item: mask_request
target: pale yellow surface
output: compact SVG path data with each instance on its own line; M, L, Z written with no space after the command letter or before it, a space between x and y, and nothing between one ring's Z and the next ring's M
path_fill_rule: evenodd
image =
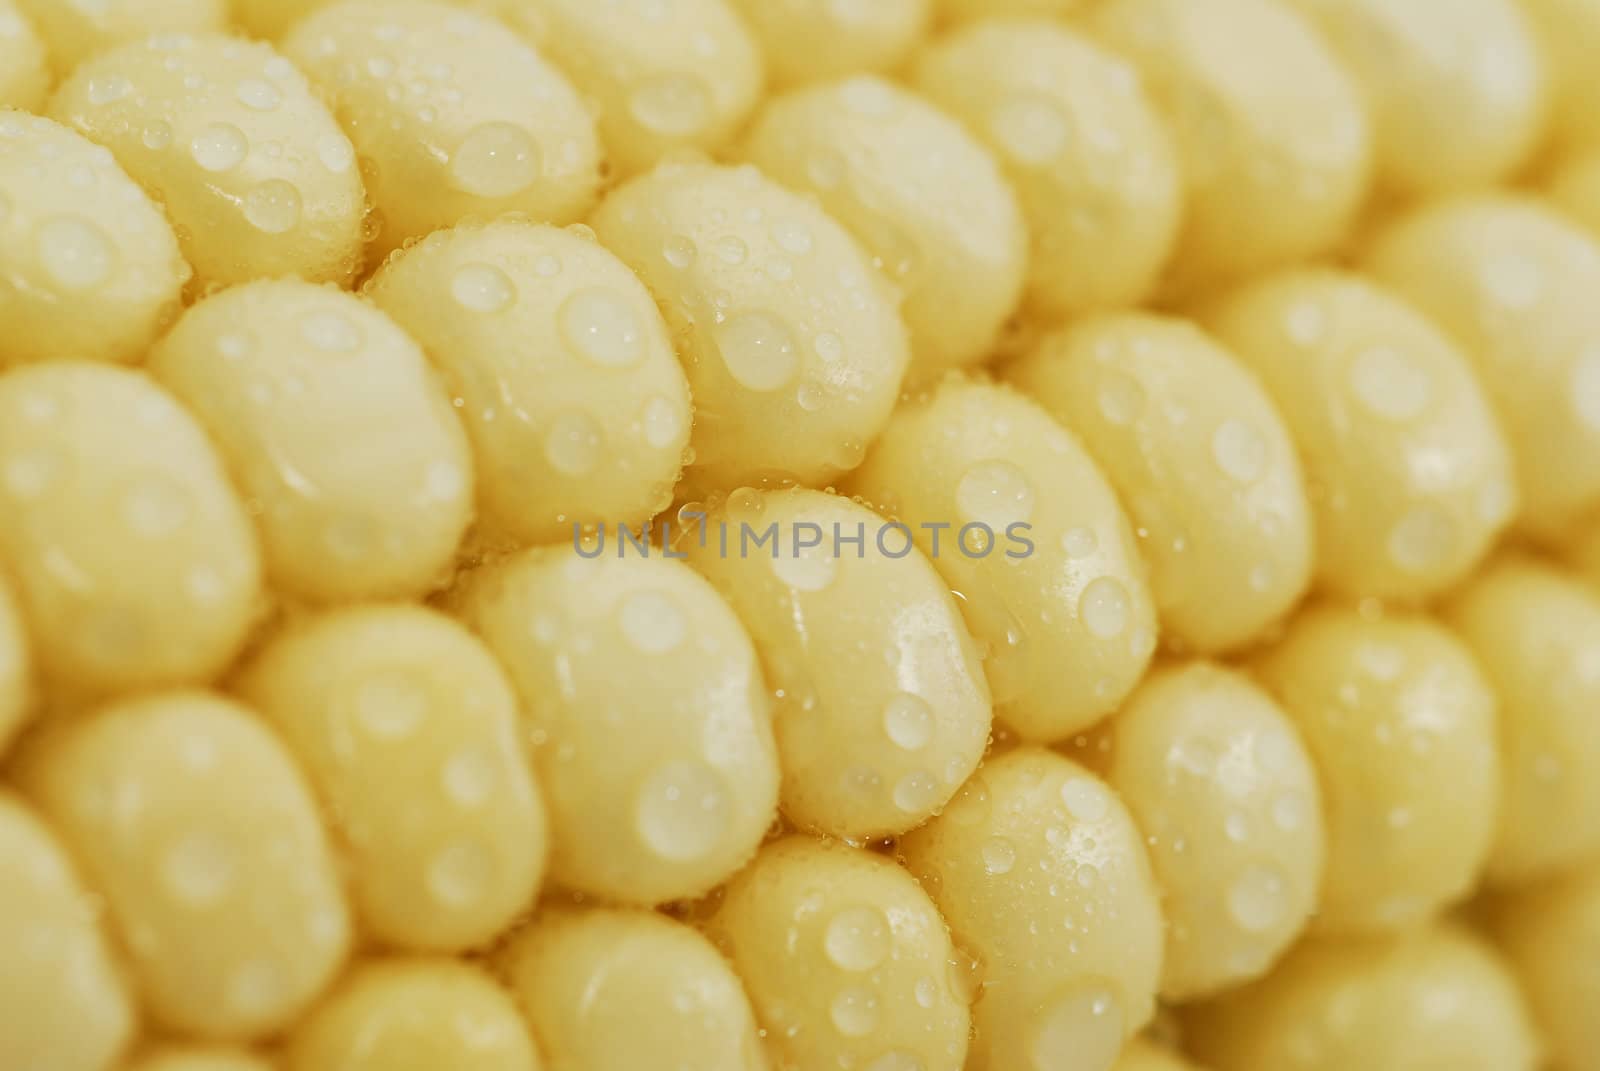
M952 21L964 21L1005 15L1028 16L1056 16L1074 14L1089 8L1099 0L934 0L941 19Z
M1496 561L1447 605L1445 616L1475 654L1500 698L1498 749L1504 780L1497 841L1490 859L1488 878L1500 883L1518 883L1559 872L1600 854L1600 733L1596 733L1596 713L1600 708L1600 598L1573 576L1528 558L1513 555Z
M154 1050L126 1065L125 1071L275 1071L266 1057L243 1049L220 1046L168 1045Z
M985 650L985 667L998 718L1026 740L1054 741L1090 726L1112 710L1142 676L1155 646L1155 613L1133 533L1107 481L1080 444L1037 405L1012 389L954 378L903 403L846 490L862 497L880 513L907 525L959 599L970 630Z
M1574 147L1600 147L1600 65L1595 64L1595 56L1600 53L1600 0L1521 0L1522 6L1539 35L1548 64L1551 94L1551 135L1557 142Z
M1176 1052L1141 1038L1135 1038L1130 1041L1113 1071L1202 1071L1197 1066L1188 1062Z
M186 33L206 33L225 29L229 18L228 0L15 0L33 22L46 45L56 76L64 76L92 57L122 43L158 34L173 36Z
M16 0L0 0L0 108L16 108L37 111L45 101L51 83L49 57L44 41Z
M840 1065L886 1071L918 1066L928 1071L960 1071L966 1062L969 1028L968 997L951 972L955 954L943 919L919 884L891 860L801 835L771 843L731 882L705 928L731 958L751 996L772 1052L774 1071L797 1071Z
M1415 925L1471 893L1488 858L1499 812L1502 765L1496 741L1497 697L1466 646L1431 618L1394 613L1374 619L1348 609L1318 608L1298 616L1280 642L1257 659L1253 667L1297 727L1317 769L1322 789L1328 854L1319 906L1311 927L1322 934L1398 929Z
M371 254L375 262L404 242L471 216L490 218L510 211L565 225L590 209L599 191L601 152L593 121L574 87L550 64L498 20L428 0L342 0L297 23L282 41L283 50L325 93L361 158L362 177L375 212Z
M177 232L180 246L202 283L225 285L285 274L348 283L360 269L364 196L351 145L302 73L267 45L219 34L159 36L118 46L79 66L51 98L48 114L108 148L134 180L157 194Z
M931 563L903 531L885 530L886 519L845 498L809 490L761 493L745 488L709 517L704 547L691 527L680 544L694 567L715 585L752 633L775 697L772 713L783 775L781 804L787 818L801 827L836 836L869 838L902 833L941 809L979 764L990 733L990 698L980 659L955 599ZM776 538L758 548L754 541L776 524Z
M1053 319L1100 307L1130 305L1149 295L1178 238L1183 194L1175 148L1131 66L1067 26L1041 20L999 20L976 23L936 41L918 58L914 74L915 88L960 120L996 154L1017 194L1028 226L1029 250L1028 304L1044 318Z
M32 716L37 690L32 663L31 645L22 618L22 612L11 584L4 575L0 575L0 758L4 755L21 728Z
M1594 1013L1600 1003L1600 864L1592 863L1560 878L1513 892L1496 905L1495 935L1522 985L1535 1020L1544 1031L1547 1054L1560 1071L1594 1071L1600 1067L1600 1024Z
M956 971L984 992L974 1009L975 1029L967 1071L1052 1071L1066 1064L1078 1071L1109 1071L1126 1041L1151 1020L1161 971L1164 921L1143 838L1122 802L1096 777L1059 755L1030 746L990 759L943 814L899 841L901 854L948 921L956 945L973 964L969 973L958 955Z
M1512 176L1528 158L1545 132L1549 77L1536 32L1517 0L1295 0L1293 4L1314 21L1363 93L1372 123L1378 184L1388 192L1404 196L1426 196L1493 184Z
M98 921L91 893L81 883L62 846L44 824L8 790L0 791L0 940L6 949L4 970L0 972L0 1064L9 1069L49 1068L53 1071L99 1071L113 1064L134 1033L136 1014L131 996Z
M63 724L24 756L16 778L55 827L103 898L107 914L127 952L147 1012L158 1025L195 1038L226 1040L268 1036L295 1021L341 968L350 940L350 920L322 818L288 751L252 711L207 693L187 690L127 699Z
M928 31L935 0L734 0L734 5L763 49L770 82L778 88L865 72L890 73L900 67L918 42Z
M497 960L536 1035L549 1071L767 1071L748 997L730 965L703 936L682 923L651 912L597 907L578 909L551 904L545 907L531 926L515 935Z
M1018 200L989 151L955 121L909 90L879 77L859 76L803 89L773 99L759 114L740 151L740 156L792 190L816 195L824 210L851 230L881 268L905 293L903 312L911 334L913 379L926 380L945 370L987 360L1001 330L1021 299L1028 254L1028 237Z
M1265 277L1233 292L1205 311L1204 320L1256 374L1278 407L1304 461L1316 526L1317 574L1320 585L1336 594L1422 600L1455 585L1476 567L1513 516L1519 501L1511 448L1465 354L1396 295L1354 274L1322 269L1297 269Z
M614 901L648 905L705 894L750 858L776 815L779 775L767 696L750 637L712 587L680 561L662 559L659 546L646 560L630 545L620 560L615 532L610 532L600 558L584 560L568 545L526 552L475 575L459 601L459 612L505 666L520 701L550 819L552 844L551 877L559 885Z
M231 0L233 18L241 28L252 36L272 41L278 39L298 21L320 9L329 6L335 0Z
M1187 190L1187 219L1170 280L1176 290L1195 290L1321 253L1340 240L1368 191L1373 138L1358 87L1308 21L1276 0L1108 0L1093 9L1090 20L1099 38L1137 63L1177 144Z
M288 1035L283 1071L539 1071L541 1066L536 1049L509 993L480 968L456 960L419 958L363 961Z
M820 486L859 464L864 451L888 420L909 360L909 345L897 294L853 237L813 202L785 189L750 166L731 168L692 163L665 166L612 192L591 220L601 242L632 268L656 296L680 346L696 408L691 481L722 489L781 476Z
M1561 164L1547 180L1545 191L1556 207L1585 228L1593 237L1600 238L1600 151L1591 151L1575 155Z
M691 431L691 405L687 385L666 327L651 296L630 270L595 242L553 227L504 221L437 232L384 265L366 289L366 294L422 344L443 373L473 445L478 475L478 494L485 531L521 542L550 543L570 539L574 525L629 525L635 530L669 505Z
M93 364L53 362L0 375L0 557L14 582L41 675L62 692L99 693L209 680L234 656L253 618L261 588L259 552L248 517L199 425L171 396L140 374Z
M1451 335L1469 359L1513 444L1523 506L1521 520L1529 530L1547 537L1559 535L1583 510L1600 502L1600 312L1593 296L1600 287L1600 245L1577 225L1537 202L1508 193L1440 201L1388 226L1366 252L1366 268Z
M531 907L545 868L547 821L524 749L516 702L503 672L478 640L448 618L419 607L394 605L341 610L295 625L255 656L235 688L279 729L327 808L332 829L341 846L356 912L373 939L406 949L456 951L488 943Z
M1207 662L1180 663L1152 673L1109 723L1110 754L1105 776L1147 836L1152 867L1163 891L1168 929L1161 993L1169 1000L1187 1000L1234 986L1263 974L1296 939L1317 906L1324 864L1323 810L1316 772L1294 725L1274 701L1242 674Z
M1253 640L1297 603L1309 583L1313 563L1312 512L1290 432L1261 387L1231 354L1185 321L1141 312L1094 316L1043 340L1004 374L1080 437L1118 492L1139 535L1156 607L1170 645L1202 652L1230 649Z
M648 169L665 157L686 150L716 151L735 135L759 102L765 83L764 65L759 42L727 0L609 0L474 0L498 12L561 68L593 108L614 174L625 177Z
M283 593L314 601L416 596L439 586L451 574L458 544L471 518L474 478L469 446L442 386L417 344L382 313L345 292L296 280L257 281L218 294L191 308L149 355L150 371L204 424L257 517L269 579Z
M1538 1045L1522 998L1508 969L1481 939L1451 925L1414 931L1398 937L1360 938L1303 944L1268 978L1183 1015L1185 1044L1200 1058L1229 1071L1351 1071L1412 1071L1435 1068L1457 1071L1531 1071L1538 1066Z
M181 289L192 273L179 252L177 240L161 209L122 171L108 151L49 119L0 111L0 324L0 369L9 364L68 359L131 362L139 360L156 335L178 313Z

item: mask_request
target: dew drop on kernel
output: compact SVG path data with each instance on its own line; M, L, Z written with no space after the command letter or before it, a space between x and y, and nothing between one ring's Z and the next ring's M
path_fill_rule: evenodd
M165 148L171 143L173 132L170 124L161 120L155 120L144 127L141 134L141 142L148 150L157 151Z
M1098 822L1106 816L1109 808L1109 797L1106 789L1095 781L1082 777L1075 777L1065 782L1060 791L1062 800L1070 815L1078 821L1089 823Z
M1079 598L1079 614L1090 633L1101 639L1109 639L1118 636L1126 629L1129 616L1129 598L1125 586L1113 577L1103 576L1089 583Z
M663 256L667 263L674 268L681 270L687 269L694 261L697 255L697 250L693 241L687 237L680 235L674 235L666 240L663 246Z
M346 136L335 134L327 134L319 138L316 145L316 150L318 158L327 170L335 174L342 174L348 171L354 163L355 154L352 144Z
M884 715L884 728L887 736L897 747L909 751L915 751L924 748L932 739L934 718L928 703L918 696L902 692L888 702Z
M1026 522L1031 518L1034 506L1034 491L1026 476L1019 467L1009 461L991 460L976 464L964 474L957 487L957 506L963 520L988 524L995 531L1003 531L1013 523Z
M355 718L365 732L373 737L384 740L401 740L417 732L426 717L429 705L427 695L410 680L399 676L384 675L371 678L361 684L355 697Z
M639 124L655 134L668 137L683 137L695 134L705 127L711 115L711 97L703 83L696 77L680 72L650 78L636 87L629 96L629 112Z
M839 336L831 332L824 332L817 335L813 340L813 348L819 358L825 363L832 364L840 360L843 355L843 344Z
M477 196L495 198L514 196L531 186L540 176L542 160L538 145L526 131L510 122L490 122L479 125L467 134L451 159L450 172L454 185L462 191Z
M655 449L664 449L674 444L682 433L683 425L678 409L671 401L663 397L655 397L647 404L644 414L644 429L646 440Z
M1098 408L1105 419L1114 425L1127 426L1138 418L1145 404L1145 392L1138 382L1124 372L1109 370L1102 373L1097 395Z
M463 808L475 808L486 802L493 791L496 779L493 760L482 748L470 747L458 752L446 760L441 775L442 784L448 798Z
M1098 544L1097 537L1092 529L1085 527L1074 527L1065 533L1062 540L1063 548L1070 558L1079 559L1088 557L1096 551Z
M907 773L896 783L892 795L895 806L904 813L913 814L928 811L937 805L939 796L938 784L932 774L920 770Z
M1213 435L1212 444L1213 459L1224 474L1243 485L1259 480L1266 470L1267 444L1259 431L1253 426L1241 420L1231 419L1222 423Z
M1007 97L996 106L990 116L990 131L1007 155L1019 163L1036 166L1046 164L1058 158L1066 148L1070 137L1070 121L1056 102L1039 94L1019 93Z
M333 312L314 313L303 320L300 330L302 338L313 347L330 352L352 352L360 345L361 336L357 328L342 315Z
M717 846L724 834L730 817L730 805L726 787L717 772L702 763L691 761L668 761L652 772L643 783L636 801L635 816L636 827L645 844L659 856L670 861L685 862L701 858Z
M270 234L280 234L292 230L300 221L302 210L302 200L299 190L286 180L272 179L258 185L247 194L244 203L244 213L247 220L260 231Z
M185 834L167 853L162 864L163 879L171 895L189 906L213 905L227 895L234 881L234 859L229 843L223 838L203 831Z
M837 570L837 559L823 546L798 548L794 554L780 553L771 563L773 573L786 585L801 592L816 592L824 590L833 583Z
M436 853L428 868L427 881L428 889L438 902L448 907L464 907L473 903L483 895L492 879L493 861L489 852L482 844L467 840L458 840L450 843Z
M801 222L789 220L774 222L771 228L771 234L774 241L785 252L797 256L803 256L812 250L813 240L809 229Z
M1309 347L1317 344L1325 335L1327 315L1321 306L1311 301L1302 301L1294 304L1287 311L1284 318L1284 329L1290 340L1303 347Z
M215 173L229 170L239 165L244 159L248 150L248 143L242 131L232 124L217 123L209 126L192 140L190 148L193 159L204 170Z
M891 941L888 921L879 909L869 906L861 906L843 910L833 916L825 930L824 947L829 960L842 969L853 972L869 971L881 964L888 955Z
M166 478L158 475L136 479L128 488L123 501L123 514L128 527L135 535L146 538L160 538L170 535L179 529L190 516L191 507L187 492Z
M261 1015L279 1006L283 998L285 984L281 970L272 963L264 961L254 961L245 964L235 971L227 985L227 1001L230 1007L241 1014L252 1016Z
M914 996L918 1006L927 1009L931 1009L937 1001L938 987L936 980L931 977L923 977L916 982L914 989Z
M878 1002L876 996L868 990L858 987L849 987L839 992L830 1005L830 1019L839 1033L848 1037L862 1037L868 1035L876 1028L878 1021Z
M240 82L236 91L236 98L245 106L257 111L270 111L275 109L281 104L281 96L277 89L268 82L258 79L247 79Z
M88 95L91 103L98 106L113 103L128 96L134 90L131 84L125 77L114 75L105 77L91 78L88 88Z
M620 295L602 288L587 288L576 292L565 300L559 314L560 326L565 339L577 352L597 364L609 367L626 367L637 363L643 353L643 334L633 307Z
M992 837L983 844L980 850L986 873L995 876L1001 876L1010 872L1014 866L1016 855L1015 850L1011 842L1002 837Z
M1270 805L1270 814L1273 822L1281 831L1290 832L1298 830L1306 823L1309 817L1309 805L1304 797L1296 793L1286 792L1276 797Z
M1391 348L1379 346L1365 350L1351 366L1351 386L1357 398L1365 408L1381 418L1396 422L1410 421L1420 415L1428 405L1431 393L1431 382L1426 372Z
M575 477L585 475L595 469L601 460L603 441L603 430L590 416L580 412L569 412L560 415L553 421L546 438L545 451L546 457L551 466L562 474Z
M471 311L490 313L501 311L510 305L515 296L515 288L510 278L499 268L489 264L471 263L459 267L452 277L451 292L456 303Z
M625 637L636 650L646 654L664 654L678 647L685 638L687 626L684 614L670 596L657 592L643 592L632 595L624 602L619 613L619 623Z
M72 216L63 216L48 220L39 227L35 239L36 255L45 273L59 286L73 290L87 290L103 284L110 276L117 261L116 250L110 240L95 224Z
M1241 928L1249 932L1264 932L1281 922L1287 909L1287 894L1283 878L1276 871L1260 865L1253 865L1246 868L1229 888L1227 899L1230 915Z
M717 240L714 247L718 257L725 263L732 265L739 265L745 262L748 256L748 246L742 239L734 235L727 235Z
M739 383L750 390L764 392L780 389L794 378L798 364L798 349L792 331L784 321L762 310L737 315L716 328L715 341L729 374Z
M1061 1071L1067 1067L1077 1071L1109 1071L1120 1055L1124 1042L1123 1009L1113 991L1104 985L1089 983L1075 987L1053 1001L1037 1022L1029 1049L1033 1071Z
M1389 554L1394 563L1407 572L1422 573L1434 567L1439 562L1448 558L1456 543L1456 523L1442 508L1430 504L1414 507L1397 522L1391 531L1388 541Z

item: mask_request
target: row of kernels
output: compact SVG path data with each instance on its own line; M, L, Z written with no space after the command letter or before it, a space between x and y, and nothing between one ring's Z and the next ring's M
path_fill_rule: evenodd
M868 838L904 833L941 809L977 767L990 737L990 697L979 656L949 589L906 531L888 529L882 518L850 500L809 490L768 493L738 491L706 521L706 532L688 531L682 544L691 564L710 580L749 629L776 697L772 716L782 769L781 802L785 816L801 827L841 837ZM759 536L771 547L749 546Z
M1592 863L1582 868L1510 893L1493 904L1491 929L1522 983L1534 1016L1544 1033L1549 1059L1565 1071L1593 1071L1600 1066L1600 1025L1593 1012L1600 1004L1600 976L1594 965L1600 962L1600 864Z
M0 0L0 108L16 108L34 112L42 105L47 96L50 84L48 57L43 40L15 0Z

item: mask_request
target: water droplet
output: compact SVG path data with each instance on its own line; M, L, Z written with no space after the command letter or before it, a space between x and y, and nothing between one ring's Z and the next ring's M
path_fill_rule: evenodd
M348 171L354 163L354 149L347 137L339 134L327 134L320 137L316 144L316 150L319 160L328 171L335 174L342 174Z
M234 168L244 160L248 150L248 142L244 134L233 124L217 123L209 126L191 141L191 156L201 168L210 172L222 172Z
M817 335L813 340L813 349L822 361L829 364L835 363L842 358L843 352L842 341L838 335L830 332L824 332Z
M189 496L183 488L164 476L150 476L136 479L128 489L123 500L123 516L130 530L138 536L154 539L170 535L179 529L190 516L191 506Z
M245 79L238 84L236 98L247 107L260 111L270 111L277 108L281 102L281 96L278 90L268 82L257 79Z
M1456 524L1449 514L1438 506L1427 504L1412 508L1395 524L1388 538L1388 549L1391 559L1403 570L1414 573L1425 573L1445 562L1454 549L1456 541Z
M1117 579L1106 575L1088 583L1080 597L1079 606L1079 615L1090 633L1101 639L1109 639L1120 635L1127 627L1130 611L1130 602L1126 587Z
M582 476L594 470L599 464L603 451L603 430L590 416L580 412L570 411L559 416L553 421L545 443L546 458L554 469L567 476Z
M494 759L481 747L469 747L457 752L446 761L441 772L442 785L448 797L463 808L475 808L487 801L494 789L496 778Z
M719 258L725 263L732 265L738 265L744 263L748 255L748 247L742 239L734 235L727 235L717 240L714 247Z
M1095 552L1098 544L1096 535L1092 529L1085 527L1075 527L1067 531L1063 536L1062 543L1063 548L1070 558L1079 559L1087 557Z
M300 332L303 339L309 344L318 349L331 352L352 352L362 343L359 330L341 314L333 312L322 312L309 315L301 323Z
M825 546L801 547L793 555L785 552L791 548L781 548L778 556L772 559L772 570L781 582L801 592L816 592L824 590L833 583L837 570L837 560Z
M839 992L831 1003L830 1017L836 1029L842 1034L849 1037L861 1037L870 1034L878 1024L878 1002L876 996L869 991L858 987L849 987Z
M1261 478L1266 468L1268 451L1266 441L1254 426L1238 419L1231 419L1222 423L1213 435L1212 444L1213 458L1223 473L1242 484L1250 484Z
M637 363L643 352L643 333L633 306L619 294L604 288L587 288L573 293L562 305L559 315L561 328L565 338L579 353L597 364L610 367L626 367Z
M299 189L284 179L271 179L253 188L246 196L244 203L244 215L253 226L265 233L280 234L291 230L301 221L302 201Z
M712 105L710 94L699 78L683 73L670 73L646 80L633 90L629 98L629 110L634 119L651 132L666 137L684 137L698 133L705 127L711 115Z
M1367 349L1359 355L1351 367L1351 385L1356 397L1372 413L1384 419L1397 422L1409 421L1421 414L1428 405L1431 394L1431 382L1427 372L1391 348L1379 346Z
M678 647L685 637L687 630L686 618L678 605L669 595L657 592L642 592L630 596L622 605L619 616L620 626L626 638L638 651L648 654L664 654Z
M246 963L233 973L227 986L227 1002L232 1009L242 1015L254 1017L268 1014L282 1006L286 989L282 971L272 963L258 960Z
M1114 425L1126 426L1134 422L1143 410L1146 398L1144 390L1137 381L1125 373L1111 369L1101 371L1097 396L1098 408L1105 419Z
M816 186L824 190L836 188L843 179L846 167L843 159L831 151L823 150L809 158L806 165L808 178Z
M773 223L770 232L774 241L782 250L796 256L802 256L810 252L813 246L813 240L809 228L802 222L791 220L783 220Z
M755 311L741 314L718 326L715 332L716 345L731 376L740 384L753 391L764 392L780 389L793 380L798 366L798 351L792 331L784 321L769 313Z
M937 981L931 977L923 977L916 982L914 989L914 994L917 1004L924 1009L932 1009L937 1001L938 991Z
M934 725L933 713L927 702L918 696L902 692L889 701L884 712L884 728L889 739L899 748L910 751L920 750L931 741Z
M1225 817L1224 827L1225 835L1231 840L1237 843L1241 843L1248 839L1249 829L1248 820L1242 813L1234 812Z
M721 777L716 771L700 762L676 760L664 763L649 775L642 785L635 807L636 826L646 845L659 856L670 861L685 862L702 858L717 846L727 829L731 809L727 790Z
M103 284L110 276L118 260L115 246L96 225L80 218L60 215L47 221L38 228L35 239L38 260L45 273L59 286L73 290L87 290Z
M1003 532L1010 524L1029 521L1034 505L1034 491L1027 477L1019 467L1009 461L990 460L976 464L966 471L957 488L957 506L962 518L970 522L987 524L997 532Z
M1043 165L1057 159L1066 149L1070 136L1070 120L1058 104L1044 95L1032 93L1019 93L1006 97L991 113L989 123L991 134L1011 158L1025 165Z
M1292 832L1301 828L1309 818L1310 807L1305 797L1297 793L1285 792L1275 797L1270 806L1271 818L1278 828L1286 832Z
M1592 430L1600 432L1600 346L1592 346L1583 353L1574 364L1571 376L1571 393L1572 403L1580 420Z
M434 855L427 872L427 886L436 901L448 907L461 908L473 904L485 893L493 877L494 862L490 852L479 842L468 840L457 840L448 844Z
M1295 303L1286 311L1284 321L1284 330L1292 341L1303 347L1313 346L1323 339L1327 324L1327 315L1321 306L1309 300L1303 300Z
M373 737L385 740L400 740L410 736L418 730L428 713L429 701L427 694L410 679L399 675L381 675L367 679L360 684L354 699L354 716L364 730Z
M888 955L891 947L891 936L888 921L880 910L870 905L844 909L832 917L825 931L824 946L828 958L837 966L847 971L860 972L871 970L881 964Z
M115 75L92 78L89 83L88 94L91 103L98 106L113 103L126 97L132 92L133 88L128 79Z
M1124 1013L1120 1002L1111 987L1091 982L1081 983L1053 1001L1034 1027L1029 1053L1034 1071L1107 1071L1114 1066L1124 1045L1125 1035Z
M1544 289L1543 272L1539 264L1518 254L1505 254L1486 261L1480 269L1479 283L1486 296L1509 309L1518 310L1530 308L1539 301Z
M44 494L59 477L66 464L59 452L50 448L40 448L33 450L21 451L8 458L0 474L7 489L18 499L27 500L36 498Z
M1080 822L1093 823L1102 820L1109 810L1110 799L1108 791L1098 782L1086 777L1073 777L1062 785L1060 792L1063 803L1072 817Z
M939 802L939 786L933 775L925 771L914 771L902 777L894 787L893 802L898 809L909 814L917 814L931 811Z
M470 263L458 268L452 278L451 288L452 296L459 305L473 311L487 313L497 312L509 306L515 297L515 288L510 278L496 266L480 263Z
M697 250L693 241L687 237L680 235L674 235L666 240L663 246L663 256L672 267L681 270L687 269L694 261L697 255Z
M1000 876L1009 873L1015 864L1016 852L1011 842L1002 837L992 837L983 844L980 850L985 870L989 875Z
M510 197L528 188L541 176L542 159L538 145L526 131L510 122L489 122L478 126L468 133L451 159L450 172L454 185L468 194L490 198Z
M165 148L170 144L173 134L172 128L166 121L156 120L144 126L141 136L141 143L147 148L153 151L158 151Z
M169 892L189 906L212 905L227 895L234 881L235 863L232 847L225 838L207 832L194 832L183 836L167 853L163 862L162 874Z
M647 404L644 415L644 429L647 442L656 449L665 449L677 444L684 428L684 423L678 406L665 397L656 397Z
M1283 918L1287 909L1287 893L1283 879L1276 871L1260 865L1251 865L1245 869L1229 888L1228 895L1229 910L1235 922L1244 930L1254 933L1264 932L1277 925Z

